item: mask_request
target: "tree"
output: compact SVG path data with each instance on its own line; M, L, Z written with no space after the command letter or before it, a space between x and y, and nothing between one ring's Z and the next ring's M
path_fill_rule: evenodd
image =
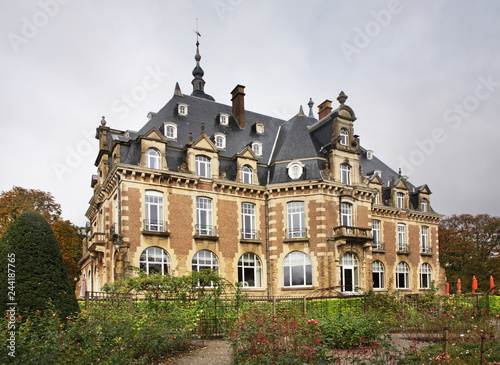
M441 220L439 228L440 261L446 272L449 282L455 284L460 278L462 283L462 291L471 291L473 275L477 278L479 291L488 291L490 275L500 280L500 218L482 214L474 216L465 214L462 215L454 215Z
M7 303L12 302L16 303L17 313L24 314L38 310L42 311L46 309L50 299L58 311L62 319L79 311L79 308L73 288L68 278L68 274L59 249L57 242L50 226L42 215L33 211L28 211L22 213L9 227L0 239L0 276L5 279L0 281L0 295L4 298L0 303L0 309L3 314L9 307ZM16 279L9 282L7 278Z
M61 217L61 207L50 193L34 189L27 189L15 186L9 191L3 191L0 195L0 238L12 222L14 222L20 214L26 211L35 211L41 214L50 224L55 235L65 263L68 271L68 274L73 286L77 285L72 278L79 276L77 264L82 254L82 239L78 234L78 228L69 221L63 221Z

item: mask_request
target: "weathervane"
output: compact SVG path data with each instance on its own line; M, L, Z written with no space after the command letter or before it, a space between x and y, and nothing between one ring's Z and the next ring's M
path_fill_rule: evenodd
M196 33L197 37L197 40L196 45L199 46L199 43L198 38L202 36L201 35L198 30L198 19L196 19L196 30L192 30Z

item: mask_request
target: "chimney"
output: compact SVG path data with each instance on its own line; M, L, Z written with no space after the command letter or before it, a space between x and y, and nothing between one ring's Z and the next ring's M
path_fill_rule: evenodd
M242 130L245 126L245 120L244 97L245 95L244 90L245 86L237 85L231 93L232 95L232 112L237 121L239 125Z
M331 103L333 102L329 100L326 100L318 106L318 113L319 117L318 119L320 120L329 114L332 110Z

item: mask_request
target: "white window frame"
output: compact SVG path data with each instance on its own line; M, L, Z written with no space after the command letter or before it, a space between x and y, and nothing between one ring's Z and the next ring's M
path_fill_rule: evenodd
M163 198L163 193L157 191L153 191L147 190L145 193L145 224L144 229L147 231L162 232L164 231Z
M142 251L140 258L140 268L146 272L147 274L151 274L151 266L156 265L161 265L161 271L154 270L162 275L165 275L171 273L171 263L169 254L163 249L159 247L155 246L151 246Z
M243 183L252 184L253 184L253 171L251 167L247 165L244 165L241 169L241 180Z
M252 150L256 156L262 156L262 143L258 142L252 142Z
M396 268L396 289L408 289L410 288L409 284L409 267L407 263L403 261L399 262Z
M340 213L341 219L341 226L347 227L351 227L353 226L352 219L352 204L343 202L341 204L341 210L340 208L341 214Z
M349 133L347 129L346 128L342 128L340 131L340 144L346 146L348 145Z
M210 178L211 176L211 159L208 157L204 155L196 155L195 158L195 163L196 175L197 175L204 178Z
M196 197L196 234L202 236L214 236L213 218L212 209L212 199L205 197Z
M429 228L426 226L422 226L421 229L421 247L422 253L429 253L430 249L429 251L430 244L429 246Z
M351 167L349 164L345 163L344 163L340 165L340 168L341 182L347 185L351 185Z
M406 225L402 223L398 223L397 227L398 245L398 251L406 251L407 247L406 234Z
M227 114L222 113L221 112L219 121L221 125L228 125L229 123L229 115Z
M372 220L372 231L373 245L374 243L376 249L380 249L381 248L380 223L381 223L380 220Z
M420 289L429 289L431 288L432 270L430 264L426 263L423 263L420 268L420 276L419 274L420 280Z
M402 209L404 208L404 193L400 192L398 192L396 193L397 203L397 208Z
M305 203L302 201L293 201L287 203L287 211L288 233L287 238L303 238L306 236L305 223Z
M192 271L198 272L204 269L210 269L214 270L218 275L219 271L219 261L216 255L211 251L203 249L197 252L193 255L192 264Z
M351 252L347 252L342 256L341 263L341 284L342 292L357 292L359 287L359 263L357 257ZM346 284L346 272L351 271L351 278L352 284L350 288Z
M221 133L218 133L214 135L214 139L216 147L220 149L225 149L226 145L226 139L225 135Z
M312 286L312 261L310 257L305 253L300 251L293 251L286 255L283 262L284 282L284 287L305 287Z
M242 203L241 208L242 230L242 239L247 239L256 240L256 221L255 208L255 204L249 203Z
M428 211L428 200L425 198L424 197L421 201L421 211L426 212Z
M178 106L178 115L183 116L187 116L188 114L188 106L187 104L179 103Z
M155 148L148 148L146 151L146 166L147 168L156 169L161 169L161 153Z
M238 263L238 281L242 284L243 288L258 288L262 287L262 264L260 259L255 253L248 252L239 257ZM253 277L253 283L252 280L252 275Z
M379 204L379 192L376 192L374 197L373 204Z
M166 122L165 124L164 122L164 134L167 139L173 140L177 139L177 125L174 123L170 122ZM173 133L169 133L170 130Z
M384 266L382 262L378 260L374 260L372 264L372 273L373 289L384 289L385 287L385 271ZM378 276L378 286L376 286L376 284L375 277Z
M291 161L286 167L288 171L288 175L292 180L296 180L300 178L303 174L305 165L300 161Z

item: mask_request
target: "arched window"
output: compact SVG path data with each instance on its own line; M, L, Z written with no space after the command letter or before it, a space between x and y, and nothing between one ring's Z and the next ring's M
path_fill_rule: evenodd
M400 192L398 192L397 195L397 208L403 209L404 207L404 194Z
M146 167L154 169L160 169L161 167L161 156L159 151L153 148L149 148L146 152Z
M215 143L216 147L220 149L224 149L226 146L226 140L225 135L221 134L216 134L215 137Z
M164 133L166 138L169 139L176 139L177 137L177 125L171 122L168 122L164 124Z
M347 185L351 185L351 166L350 166L347 164L341 164L340 166L341 182Z
M210 168L210 160L211 159L206 156L202 155L199 155L195 156L195 161L196 175L199 175L200 177L209 178L211 177Z
M347 129L346 128L342 128L340 132L340 144L346 146L348 145L349 134Z
M304 167L305 165L300 161L291 161L287 166L288 171L288 175L292 180L296 180L298 179L303 175L304 171Z
M241 170L241 179L243 183L252 184L253 182L253 172L251 168L247 165L244 165Z
M405 262L401 262L397 265L396 270L396 288L399 289L409 289L409 267L407 263Z
M420 268L420 288L423 289L430 289L431 287L431 266L427 263L423 263Z
M262 144L259 142L253 142L252 145L252 149L256 156L262 156Z
M204 269L211 269L218 273L219 271L219 264L217 256L212 252L208 250L200 250L193 256L192 263L192 271L196 271L198 272Z
M359 284L359 272L358 261L355 255L351 252L348 252L343 255L341 262L341 284L343 292L353 292L358 290Z
M293 251L286 256L283 262L284 276L284 287L305 286L312 285L312 262L309 256L303 252L297 251Z
M384 278L384 268L383 263L377 260L372 263L372 271L373 289L383 289L385 285Z
M421 201L421 211L426 212L428 211L428 200L424 198Z
M160 273L163 275L170 273L170 257L166 251L159 247L151 246L153 247L149 247L142 252L140 258L140 268L148 274L156 273Z
M244 253L240 258L238 262L238 282L242 283L243 287L261 287L262 267L261 262L259 258L256 254L252 253Z

